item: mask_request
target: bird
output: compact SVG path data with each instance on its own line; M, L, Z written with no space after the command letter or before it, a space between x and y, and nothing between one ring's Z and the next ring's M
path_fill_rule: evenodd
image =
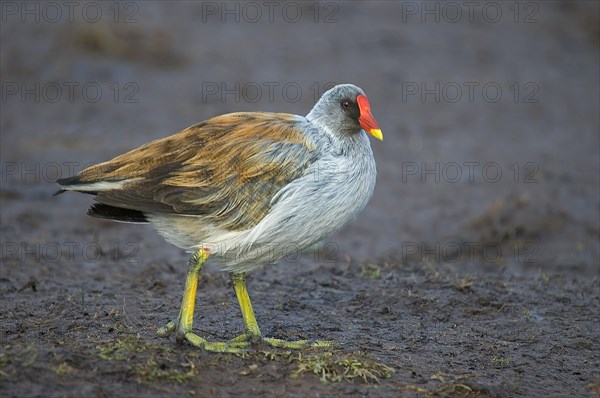
M369 100L362 89L352 84L339 84L325 92L306 116L282 113L258 112L243 112L220 115L191 126L175 134L152 141L108 161L87 167L74 176L58 179L59 190L54 195L69 191L95 195L88 213L92 217L135 223L150 223L165 240L193 254L188 264L182 302L178 317L156 331L161 338L174 335L177 341L215 352L239 352L247 349L252 341L261 340L275 347L298 348L309 346L330 346L336 342L313 340L290 341L262 336L246 287L246 274L268 263L276 263L288 255L316 245L354 219L372 197L376 180L376 165L367 133L382 141L383 134L372 114ZM241 310L245 332L234 339L218 342L210 341L193 332L193 319L200 272L208 258L220 270L228 272Z

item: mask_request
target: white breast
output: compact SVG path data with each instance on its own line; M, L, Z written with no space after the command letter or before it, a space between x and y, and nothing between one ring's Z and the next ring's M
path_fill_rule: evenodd
M373 193L376 177L375 163L368 139L365 133L361 131L350 148L325 148L323 156L309 168L304 176L294 181L280 191L273 199L273 206L265 218L252 229L224 237L219 246L224 249L218 255L221 261L217 261L217 265L226 270L242 272L248 271L265 263L276 262L318 242L336 232L353 219L366 205Z

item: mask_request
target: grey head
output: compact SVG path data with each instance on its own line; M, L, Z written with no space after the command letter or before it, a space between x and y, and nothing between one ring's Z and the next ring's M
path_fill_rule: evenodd
M373 135L380 140L383 138L380 130L376 122L371 114L369 102L363 90L355 85L349 84L339 84L324 93L307 116L307 119L325 129L331 134L341 139L356 136L363 130Z

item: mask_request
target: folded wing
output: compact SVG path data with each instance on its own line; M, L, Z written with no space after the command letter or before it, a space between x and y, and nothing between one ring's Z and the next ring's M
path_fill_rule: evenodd
M167 213L203 217L208 222L228 230L242 230L253 227L265 216L272 205L271 200L279 190L290 182L302 176L308 167L317 160L318 153L299 127L300 119L295 115L268 113L234 113L213 118L168 137L151 142L106 162L89 167L74 177L58 180L61 189L95 194L97 203L90 208L89 215L123 221L145 221L145 213Z

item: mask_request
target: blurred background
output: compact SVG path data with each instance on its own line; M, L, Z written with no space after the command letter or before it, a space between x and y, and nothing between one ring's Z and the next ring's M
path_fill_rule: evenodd
M2 92L0 123L2 172L1 201L3 261L30 255L52 256L48 241L64 256L64 242L96 242L106 251L119 242L133 242L140 260L183 262L186 256L146 228L91 219L84 214L92 199L84 195L49 196L55 191L54 181L159 137L163 137L209 117L233 111L270 111L306 114L322 92L336 83L353 83L366 90L386 141L372 143L378 166L378 181L373 199L356 221L330 240L328 255L338 259L447 262L460 269L509 269L511 273L572 272L597 276L599 249L599 6L597 1L487 2L466 5L461 2L152 2L79 2L67 6L59 2L3 2L0 57Z

